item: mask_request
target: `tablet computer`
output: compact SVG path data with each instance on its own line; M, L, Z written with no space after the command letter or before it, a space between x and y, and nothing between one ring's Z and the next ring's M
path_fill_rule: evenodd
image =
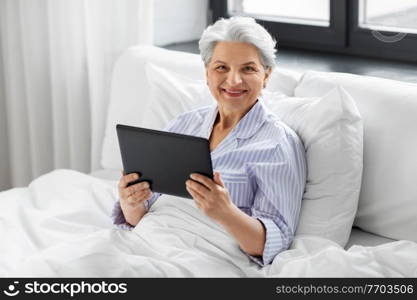
M185 184L191 173L199 173L213 179L212 164L208 139L187 135L117 124L116 127L123 166L125 173L139 173L140 177L137 181L130 183L130 185L144 181L149 181L151 190L155 192L189 198L192 198L186 189Z

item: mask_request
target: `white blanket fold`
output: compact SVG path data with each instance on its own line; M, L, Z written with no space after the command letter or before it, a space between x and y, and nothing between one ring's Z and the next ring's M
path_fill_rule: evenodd
M35 179L27 188L18 188L0 193L0 232L2 239L0 246L0 276L85 277L309 277L417 277L417 244L409 241L399 241L374 247L353 246L347 251L331 241L321 238L309 236L296 236L290 250L280 253L271 265L261 268L249 259L236 242L225 230L200 211L192 200L165 195L160 197L134 230L126 231L115 228L111 223L109 215L117 195L116 182L104 180L70 170L57 170Z

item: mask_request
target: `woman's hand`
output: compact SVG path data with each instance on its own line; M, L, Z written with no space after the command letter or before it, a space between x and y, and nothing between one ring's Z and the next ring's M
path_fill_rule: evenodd
M120 203L124 216L127 222L135 227L146 212L146 208L144 202L152 197L152 192L149 187L149 182L142 182L126 187L129 183L138 179L139 179L139 175L135 173L125 175L124 171L122 171L122 176L120 179L118 187L119 191Z
M228 191L220 178L220 174L215 172L213 180L205 176L193 173L190 177L194 180L186 180L187 191L191 194L197 205L206 215L212 218L230 233L238 242L242 250L251 255L258 256L262 256L263 254L266 237L266 231L261 221L248 215L240 210L231 200Z
M195 201L199 209L200 209L208 216L217 221L221 221L229 215L234 205L230 198L228 191L220 177L220 173L216 172L215 171L213 180L205 176L194 173L190 175L191 179L186 181L186 188Z

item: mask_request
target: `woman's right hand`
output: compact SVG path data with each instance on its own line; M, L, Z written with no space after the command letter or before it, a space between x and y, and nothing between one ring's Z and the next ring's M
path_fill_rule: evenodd
M152 197L152 192L148 182L143 182L137 183L133 185L127 186L130 182L135 181L139 178L139 174L133 173L126 175L122 169L122 176L120 179L118 187L119 191L120 205L127 223L135 227L146 212L146 208L144 202Z

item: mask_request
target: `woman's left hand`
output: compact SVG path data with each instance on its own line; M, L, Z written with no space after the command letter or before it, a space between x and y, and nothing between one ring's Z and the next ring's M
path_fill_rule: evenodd
M228 216L234 205L230 198L228 191L220 177L220 173L215 171L213 180L200 174L194 173L190 175L191 179L186 181L186 188L193 198L199 208L208 216L217 221L221 221Z

